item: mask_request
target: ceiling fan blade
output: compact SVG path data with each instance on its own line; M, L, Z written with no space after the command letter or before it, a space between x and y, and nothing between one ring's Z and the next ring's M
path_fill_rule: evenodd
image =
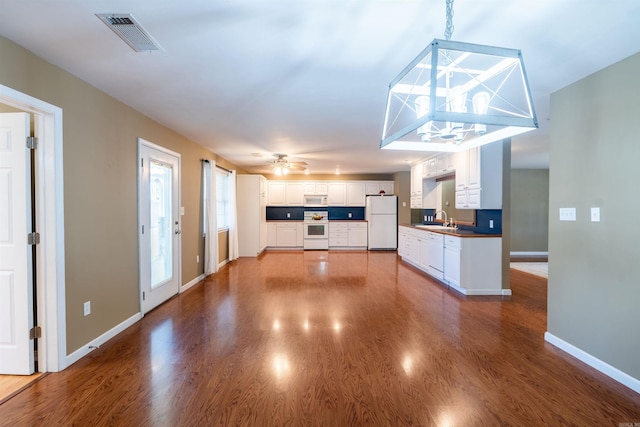
M289 164L294 165L306 166L307 164L307 163L302 161L300 162L289 162Z
M300 165L293 164L288 168L292 169L299 170L306 170L306 167Z

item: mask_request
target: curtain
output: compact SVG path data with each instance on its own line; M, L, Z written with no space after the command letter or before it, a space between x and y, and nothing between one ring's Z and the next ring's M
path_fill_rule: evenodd
M228 182L229 188L228 192L229 198L228 210L229 220L229 261L233 261L239 257L238 239L237 214L236 189L236 171L230 171Z
M203 230L205 251L204 260L204 274L209 275L215 273L218 268L218 254L217 217L215 173L215 161L202 161L203 190L202 202L203 210Z

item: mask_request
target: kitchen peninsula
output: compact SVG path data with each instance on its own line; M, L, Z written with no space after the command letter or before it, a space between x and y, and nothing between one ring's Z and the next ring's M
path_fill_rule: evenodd
M485 234L467 230L456 229L437 225L400 225L398 233L398 255L406 262L426 273L451 288L465 295L511 295L510 289L502 289L501 255L502 247L502 238L500 234Z

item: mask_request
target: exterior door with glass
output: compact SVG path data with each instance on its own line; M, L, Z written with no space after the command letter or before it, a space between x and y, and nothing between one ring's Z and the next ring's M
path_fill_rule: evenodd
M139 240L140 292L141 310L143 314L149 311L179 292L181 279L181 254L180 193L180 155L139 138L138 148L139 186L138 192L139 210Z

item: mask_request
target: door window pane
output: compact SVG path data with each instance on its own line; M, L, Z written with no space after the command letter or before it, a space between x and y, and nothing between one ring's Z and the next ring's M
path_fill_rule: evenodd
M151 278L151 289L155 288L172 278L173 242L172 193L172 167L152 161L150 167L150 246Z

